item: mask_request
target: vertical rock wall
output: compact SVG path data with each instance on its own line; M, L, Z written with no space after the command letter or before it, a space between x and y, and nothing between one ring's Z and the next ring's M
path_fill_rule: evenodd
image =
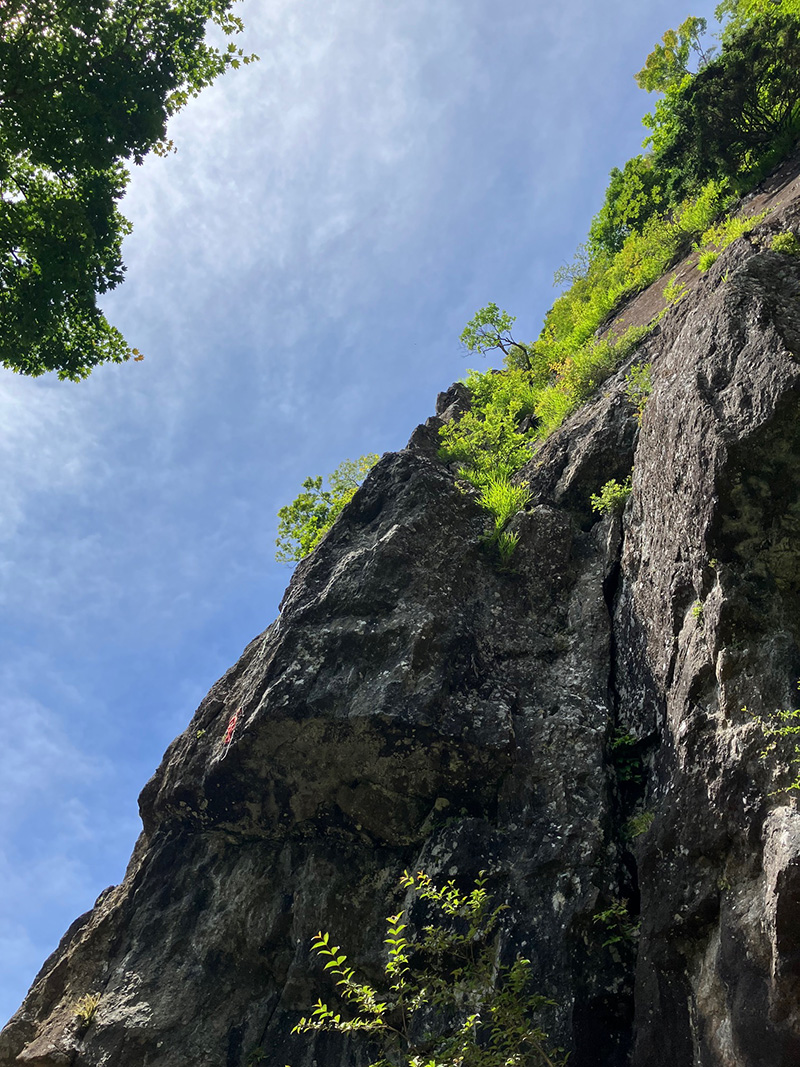
M666 1062L781 1067L800 1062L800 1023L796 952L772 915L782 908L784 930L800 931L800 899L798 895L800 814L786 793L773 793L777 784L754 713L798 706L796 688L800 670L800 401L797 360L800 295L795 264L771 252L748 256L746 247L733 252L708 281L714 294L666 326L657 382L638 442L632 502L627 525L616 621L621 714L639 736L657 739L649 798L656 820L636 848L643 915L637 969L636 1064ZM785 886L780 907L774 897L777 881Z

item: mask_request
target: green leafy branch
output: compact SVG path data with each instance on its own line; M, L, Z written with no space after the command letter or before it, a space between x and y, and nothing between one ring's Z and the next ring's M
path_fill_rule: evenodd
M642 759L638 752L637 747L639 743L636 737L626 730L619 728L614 731L609 743L611 761L616 773L618 782L638 784L644 780L644 768Z
M800 793L800 708L793 709L776 710L764 716L756 715L755 720L767 742L761 753L762 758L773 757L781 758L786 762L789 781L774 792ZM747 713L747 706L741 709Z
M278 514L279 518L276 559L280 562L298 562L313 550L353 496L369 471L379 458L376 454L368 454L356 460L344 460L328 477L328 488L323 488L323 476L305 478L301 491L292 503L279 509Z
M639 922L631 917L627 902L614 898L608 908L593 917L593 922L603 927L605 938L602 943L602 947L633 943L639 935Z
M646 405L653 388L651 363L638 363L632 365L625 379L625 390L627 399L633 404L636 409L637 421L641 423Z
M341 1005L333 1008L320 998L294 1028L293 1033L324 1031L361 1035L379 1046L382 1054L370 1067L563 1067L565 1060L560 1050L550 1049L546 1032L533 1021L537 1012L552 1002L530 991L530 960L519 958L510 966L499 965L497 926L505 905L494 906L487 891L485 872L480 875L470 892L461 892L452 880L438 887L424 871L413 875L405 871L399 886L430 904L436 919L413 934L403 910L387 917L386 955L382 990L358 977L340 946L332 944L329 933L318 932L311 947L325 961L325 968L335 978Z

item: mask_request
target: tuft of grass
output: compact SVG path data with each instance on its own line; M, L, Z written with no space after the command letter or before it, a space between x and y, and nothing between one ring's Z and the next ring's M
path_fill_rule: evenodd
M494 475L486 478L477 485L480 490L478 502L494 519L494 528L487 540L496 547L502 568L508 567L519 540L519 533L504 530L506 526L513 516L528 504L531 499L531 492L527 485L514 485L506 475Z
M650 828L654 820L654 813L650 811L645 811L632 816L626 821L623 831L625 837L631 840L646 833Z
M525 485L513 485L506 476L489 477L480 487L479 504L493 516L496 530L501 532L515 514L527 505L531 499L530 489Z
M84 994L73 1004L73 1012L75 1017L83 1026L88 1027L95 1018L102 994L93 992Z
M519 541L519 533L510 531L501 531L496 536L495 541L502 566L507 567Z
M719 252L714 250L707 250L700 255L697 265L697 269L702 272L705 272L710 269L719 257Z

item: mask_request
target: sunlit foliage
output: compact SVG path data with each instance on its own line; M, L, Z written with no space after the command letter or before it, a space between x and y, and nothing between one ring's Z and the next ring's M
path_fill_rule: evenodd
M323 489L323 477L307 477L302 484L302 490L292 503L281 508L278 512L279 521L276 559L280 562L297 562L310 553L330 528L345 506L352 498L368 472L378 460L377 454L368 454L356 460L344 460L328 477L328 487Z
M235 0L6 0L0 7L0 364L28 376L55 370L61 378L84 379L98 363L123 361L138 354L106 320L97 305L97 297L118 285L124 275L120 243L131 227L116 208L127 183L126 160L140 163L151 150L162 154L170 149L166 131L168 118L225 70L252 61L232 42L222 49L206 41L207 26L214 25L227 36L239 33L243 23L230 12Z

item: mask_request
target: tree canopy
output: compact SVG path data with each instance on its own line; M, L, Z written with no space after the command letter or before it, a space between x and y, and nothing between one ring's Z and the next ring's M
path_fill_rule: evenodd
M800 101L800 17L782 14L762 14L727 38L720 55L701 69L678 93L668 96L659 121L661 136L656 147L654 164L663 171L670 171L685 186L695 186L721 174L738 182L752 172L770 150L790 147L798 132Z
M590 254L595 255L603 251L613 255L620 251L626 237L633 232L640 232L647 221L666 207L666 197L660 174L653 166L652 158L639 155L627 161L623 170L616 168L612 169L603 207L591 224L588 243Z
M664 34L661 41L648 56L644 68L635 76L639 87L648 91L656 91L665 92L680 86L691 73L689 69L691 52L695 52L702 64L708 63L710 55L702 46L701 39L707 28L707 21L703 18L689 16L676 30L669 29Z
M715 10L715 15L718 21L723 24L720 37L724 41L739 32L755 18L764 14L779 14L800 16L800 0L721 0Z
M124 274L120 245L130 226L116 207L128 181L127 160L139 164L150 151L165 153L171 146L166 139L168 118L219 75L253 59L231 42L221 49L205 40L210 23L230 37L244 28L230 10L236 0L6 0L0 11L0 361L6 368L32 376L53 370L62 378L80 380L101 362L120 362L138 354L107 321L97 305L97 297L118 285Z

